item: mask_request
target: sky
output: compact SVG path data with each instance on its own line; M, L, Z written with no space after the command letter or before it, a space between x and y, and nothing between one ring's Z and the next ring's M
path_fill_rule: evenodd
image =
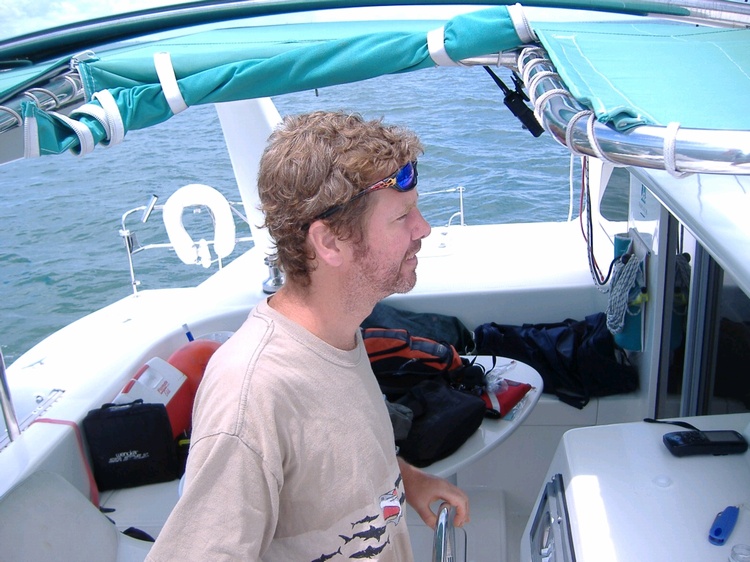
M186 0L23 0L0 0L0 40L38 30L72 22L143 9L179 3Z

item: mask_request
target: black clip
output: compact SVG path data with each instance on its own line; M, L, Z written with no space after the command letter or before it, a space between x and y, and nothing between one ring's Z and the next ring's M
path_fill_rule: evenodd
M504 99L504 103L508 108L521 122L524 128L528 130L535 137L539 137L544 131L531 109L525 104L529 99L522 89L522 83L515 73L512 75L515 90L511 90L489 67L484 66L485 69L505 95Z

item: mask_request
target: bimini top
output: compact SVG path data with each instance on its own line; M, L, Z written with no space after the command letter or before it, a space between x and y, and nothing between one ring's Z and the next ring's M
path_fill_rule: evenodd
M750 130L750 111L745 110L750 92L750 29L722 29L646 21L624 23L610 22L597 25L568 23L535 25L534 29L560 76L577 100L594 111L599 121L622 131L641 125L665 125L675 121L688 128Z
M221 2L224 7L235 4L272 7L295 5L282 25L251 17L209 29L201 28L135 37L110 47L96 47L103 35L91 36L91 48L37 63L33 55L57 53L49 45L60 47L63 30L22 41L0 42L0 60L21 59L26 48L28 64L0 72L0 118L24 129L26 156L65 152L87 153L98 144L118 143L127 131L156 125L192 105L278 95L366 79L385 74L422 70L436 65L503 64L520 71L544 128L574 151L622 164L661 168L674 173L689 172L750 173L750 116L745 108L750 77L750 6L740 5L716 20L722 27L699 26L642 17L611 21L559 21L560 10L533 12L516 5L485 8L464 6L455 17L441 17L435 6L380 7L389 15L357 22L334 18L293 23L302 3L316 9L325 2L288 3ZM693 18L689 9L676 7L672 1L652 2L617 3L625 13L649 12L659 3L670 19ZM58 104L83 104L67 116L56 112ZM73 29L72 45L83 46L86 33ZM572 5L576 3L559 0L533 4ZM615 3L599 0L611 12ZM184 11L172 16L188 22ZM733 2L702 2L708 6ZM419 17L405 15L421 9ZM107 30L101 21L94 28Z
M660 22L643 18L643 21L583 23L533 23L534 32L545 51L528 52L520 63L525 68L524 79L536 103L538 114L545 114L545 125L562 143L578 151L620 164L665 169L676 176L682 171L695 172L750 173L750 113L744 109L750 88L750 29L729 29Z

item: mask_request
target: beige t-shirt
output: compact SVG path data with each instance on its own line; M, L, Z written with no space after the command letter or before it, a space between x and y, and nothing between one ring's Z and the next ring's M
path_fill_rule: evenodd
M360 337L354 351L343 351L332 347L274 310L264 300L255 308L238 332L219 349L210 363L196 397L191 445L183 494L152 549L148 561L193 560L335 561L348 559L390 561L412 561L405 515L404 492L395 452L393 435L386 407Z

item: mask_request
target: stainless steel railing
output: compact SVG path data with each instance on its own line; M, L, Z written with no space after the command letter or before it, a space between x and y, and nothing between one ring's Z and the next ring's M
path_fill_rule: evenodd
M538 119L544 127L560 144L581 155L592 156L621 165L667 170L671 173L699 173L750 174L750 132L742 130L715 130L680 128L675 122L676 128L646 125L635 127L627 132L620 132L595 120L592 113L571 95L545 51L539 47L528 47L520 52L517 65L522 74Z
M456 534L454 524L456 509L445 501L439 508L437 522L435 529L433 545L433 554L432 558L433 562L454 562L458 560L459 552L456 547ZM467 536L464 529L460 529L463 534L464 539L463 550L463 560L466 561L467 557Z
M10 394L9 387L7 381L5 364L3 355L0 349L0 405L7 430L9 439L12 441L16 439L20 436L20 428Z

